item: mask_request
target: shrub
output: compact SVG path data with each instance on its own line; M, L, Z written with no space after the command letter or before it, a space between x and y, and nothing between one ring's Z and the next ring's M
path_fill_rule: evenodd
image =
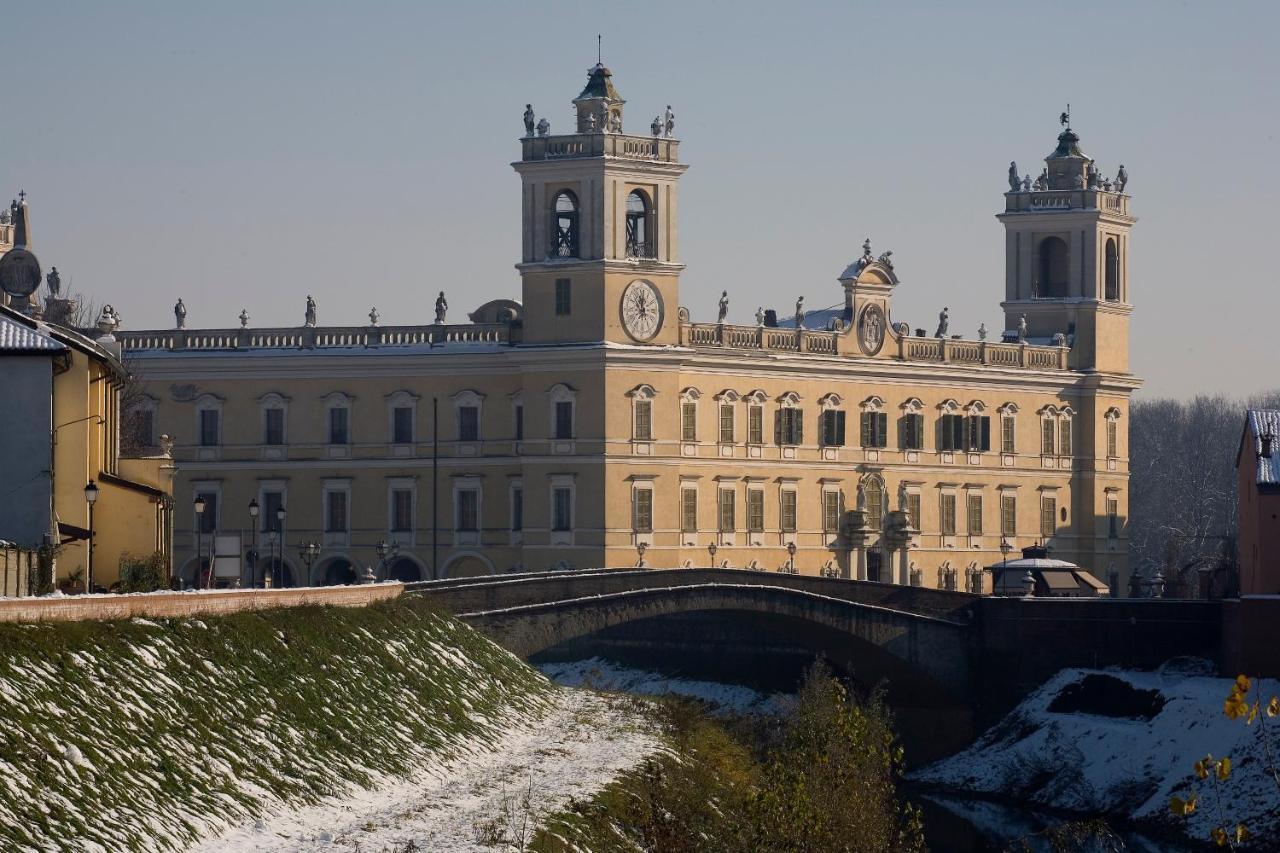
M121 593L150 592L168 588L168 584L165 575L166 560L163 554L156 552L145 558L140 558L127 554L122 555L119 572L120 584L119 588Z

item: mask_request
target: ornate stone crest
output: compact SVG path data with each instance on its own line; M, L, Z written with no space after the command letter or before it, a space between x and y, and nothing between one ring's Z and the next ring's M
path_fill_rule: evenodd
M883 345L888 327L883 310L879 304L871 303L864 307L858 319L857 325L858 341L864 353L869 356L877 355Z

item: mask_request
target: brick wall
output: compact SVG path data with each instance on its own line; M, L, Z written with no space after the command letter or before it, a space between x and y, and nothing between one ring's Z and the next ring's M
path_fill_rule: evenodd
M180 618L204 615L213 616L251 610L316 605L359 607L396 598L404 591L402 583L381 583L366 585L257 590L223 590L157 593L137 595L107 595L27 598L0 600L0 622L70 621L127 619L133 617Z

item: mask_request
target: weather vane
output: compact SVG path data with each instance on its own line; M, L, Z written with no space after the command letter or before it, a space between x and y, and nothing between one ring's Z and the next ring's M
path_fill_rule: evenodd
M1060 124L1069 127L1070 117L1070 106L1068 103L1066 110L1060 116Z

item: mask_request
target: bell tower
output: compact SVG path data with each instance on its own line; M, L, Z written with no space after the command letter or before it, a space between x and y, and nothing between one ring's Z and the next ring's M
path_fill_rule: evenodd
M1016 165L1011 162L1004 211L997 216L1006 229L1006 296L1004 302L1006 336L1017 334L1024 316L1026 320L1025 339L1037 343L1052 343L1055 335L1063 334L1070 348L1070 366L1074 369L1123 374L1129 372L1128 349L1129 318L1132 308L1129 298L1128 259L1130 231L1137 219L1129 213L1130 197L1125 191L1129 176L1121 164L1114 180L1102 177L1093 160L1081 151L1079 136L1069 127L1069 113L1061 114L1064 127L1038 178L1019 177Z
M678 180L688 166L679 163L671 108L651 123L647 135L626 134L623 129L623 101L613 84L611 71L600 62L590 69L585 87L573 101L573 132L554 136L547 118L536 120L531 106L526 109L521 159L512 164L522 180L522 260L517 266L522 278L525 344L550 344L606 341L633 344L672 344L678 341L679 275L684 266L678 261L677 202Z

